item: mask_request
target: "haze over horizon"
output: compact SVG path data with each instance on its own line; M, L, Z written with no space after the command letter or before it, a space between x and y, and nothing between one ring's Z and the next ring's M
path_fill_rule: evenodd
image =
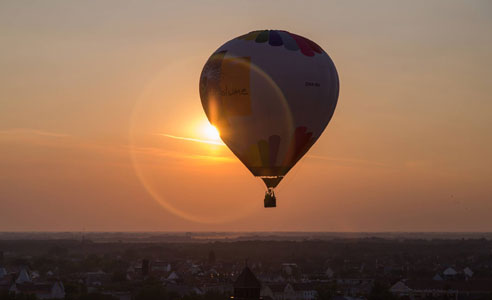
M100 2L6 2L0 3L0 98L0 231L363 231L492 231L492 84L492 3L488 1L348 2L233 2L223 1L183 3L154 1L134 2L125 0ZM264 188L218 139L209 127L200 102L198 83L201 70L208 57L224 42L254 29L286 29L316 41L333 59L340 77L340 98L332 121L316 144L278 187L278 208L263 209Z

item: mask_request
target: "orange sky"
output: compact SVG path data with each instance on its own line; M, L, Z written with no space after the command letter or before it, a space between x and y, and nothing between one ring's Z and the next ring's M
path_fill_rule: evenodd
M0 230L155 230L159 231L196 230L437 231L492 231L492 33L492 4L488 1L408 1L304 2L222 1L202 2L132 1L80 2L68 1L33 2L3 1L0 6ZM206 121L198 94L199 74L208 56L224 42L253 29L286 29L314 40L330 54L338 69L341 86L339 102L332 122L317 143L279 186L276 209L263 209L264 186L223 146L169 137L208 140L202 129Z

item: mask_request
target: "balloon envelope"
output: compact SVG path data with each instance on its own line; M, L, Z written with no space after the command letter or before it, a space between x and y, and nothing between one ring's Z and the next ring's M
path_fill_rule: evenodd
M334 63L323 49L315 43L303 37L284 31L274 30L251 31L226 43L213 53L204 66L200 80L200 95L203 107L210 122L217 127L224 142L251 172L255 176L261 176L268 188L275 188L289 170L294 166L318 139L329 122L336 107L339 91L339 79Z

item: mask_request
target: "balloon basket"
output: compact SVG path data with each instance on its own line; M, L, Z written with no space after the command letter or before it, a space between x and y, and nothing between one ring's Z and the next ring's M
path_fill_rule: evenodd
M269 188L267 192L265 194L264 202L264 206L265 208L269 208L276 207L276 198L274 193L273 188Z

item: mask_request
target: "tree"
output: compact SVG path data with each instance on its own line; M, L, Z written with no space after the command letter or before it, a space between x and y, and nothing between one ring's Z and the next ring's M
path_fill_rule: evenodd
M211 250L208 255L208 261L210 264L214 264L216 260L215 252L212 250Z
M5 291L1 291L3 292L0 292L0 300L37 300L38 298L33 294L27 294L21 293L17 294L12 292Z
M389 287L378 281L376 281L373 286L369 295L368 300L394 300L399 298L393 294L389 291Z
M111 295L109 295L98 293L90 293L86 294L83 294L76 298L78 300L116 300L119 299Z
M317 290L317 299L320 300L329 300L336 295L337 287L335 282L332 283L318 286L316 290Z

